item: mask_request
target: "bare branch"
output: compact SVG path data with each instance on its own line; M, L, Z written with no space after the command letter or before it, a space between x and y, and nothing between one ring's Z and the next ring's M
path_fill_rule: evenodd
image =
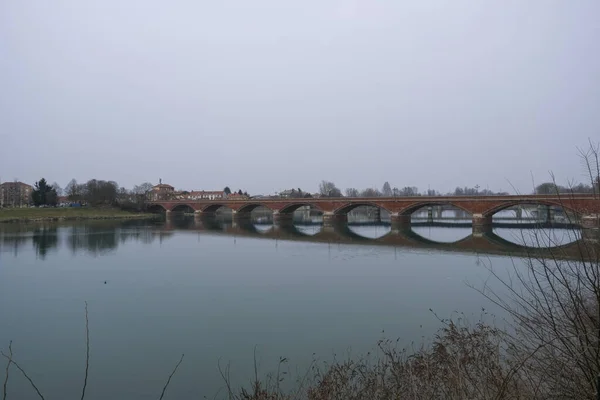
M85 374L83 387L82 391L81 400L84 400L87 385L89 366L90 347L89 332L88 308L88 304L86 300L85 305L85 317L86 339L86 359Z
M11 352L11 356L6 355L5 353L0 351L0 354L4 357L19 370L28 381L33 388L41 399L44 400L43 396L33 381L23 369L12 357L12 353Z
M9 372L10 366L12 362L12 358L13 354L12 349L12 341L10 341L9 346L9 357L7 363L5 375L5 379L3 387L3 400L6 400L7 396L7 386L9 378Z
M176 372L179 366L182 362L184 358L184 354L182 354L180 359L173 370L169 376L167 381L163 389L160 397L159 400L162 400L166 391L166 390L169 385L172 378Z

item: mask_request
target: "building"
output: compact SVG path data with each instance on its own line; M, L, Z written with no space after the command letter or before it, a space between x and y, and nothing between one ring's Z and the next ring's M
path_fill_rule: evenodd
M245 194L240 194L237 192L232 192L231 194L227 196L227 199L234 200L245 200L250 199L248 198L250 197Z
M7 182L0 184L0 207L22 207L31 204L33 188L32 186L24 183L15 181L16 182Z
M192 191L186 195L186 199L191 200L219 200L227 198L227 196L224 191Z
M168 200L173 198L175 194L175 191L173 186L166 184L162 184L162 180L159 178L159 184L152 187L152 190L150 194L150 199L154 201L163 200Z

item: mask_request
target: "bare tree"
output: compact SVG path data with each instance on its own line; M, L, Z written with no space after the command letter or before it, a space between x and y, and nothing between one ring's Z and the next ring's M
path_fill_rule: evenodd
M319 192L321 196L326 197L342 197L342 194L339 188L332 182L326 181L324 180L320 183L319 188Z
M418 188L414 187L407 187L409 186L402 188L399 192L399 196L409 197L412 196L417 196L419 195L418 190Z
M346 196L349 197L359 197L359 191L355 188L347 188L345 191Z
M51 186L52 190L53 188L57 195L58 196L63 196L63 190L60 185L56 182L54 182Z
M75 202L80 201L82 200L83 190L81 185L79 185L75 179L72 179L67 185L65 188L64 192L67 196L70 201Z
M391 197L393 194L390 184L386 181L383 186L382 189L382 195L386 197Z
M562 243L546 231L536 230L532 235L522 238L546 249L544 253L533 251L521 262L515 262L507 279L489 263L488 267L492 275L502 288L495 290L486 285L481 291L485 296L506 311L512 317L514 324L508 331L507 350L520 365L519 374L535 388L541 398L574 399L594 399L600 396L600 257L600 241L596 238L578 241L578 254L576 258L564 257ZM590 148L580 153L592 184L600 170L598 147L590 143ZM569 236L572 241L580 238L578 230L571 230ZM558 188L554 180L548 187ZM600 202L600 196L597 192L594 200ZM560 194L566 198L569 194Z
M366 197L370 198L377 197L381 197L381 192L378 190L374 188L366 188L368 189L364 189L360 194L360 197Z

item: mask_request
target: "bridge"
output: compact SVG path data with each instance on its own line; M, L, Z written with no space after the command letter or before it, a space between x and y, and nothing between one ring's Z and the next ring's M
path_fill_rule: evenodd
M452 206L471 214L473 232L486 231L492 223L492 216L499 211L519 205L541 205L553 207L560 207L572 215L572 222L589 229L600 230L600 196L591 194L569 194L567 195L519 195L497 196L436 196L357 198L269 198L236 200L232 199L212 200L161 200L149 202L150 209L162 209L168 214L188 208L193 210L196 216L211 216L221 207L232 209L234 221L250 220L251 211L259 207L264 207L273 211L273 221L277 224L291 222L294 211L301 207L308 206L323 213L324 225L347 222L347 213L360 206L372 206L389 212L393 227L410 226L412 213L424 207L437 206Z
M224 224L212 219L179 219L169 218L164 226L160 228L158 232L187 231L237 237L243 237L279 241L296 241L314 243L324 243L332 245L353 245L380 246L427 251L446 252L454 252L468 254L507 256L521 258L548 258L564 260L597 260L599 248L595 245L585 245L585 239L573 237L573 242L556 243L544 239L543 233L537 248L508 241L491 231L478 235L472 234L454 242L440 242L428 239L410 230L391 230L386 234L377 238L367 238L356 233L346 225L338 225L326 226L314 234L304 233L293 225L274 225L264 229L259 229L253 224L247 221L242 223Z

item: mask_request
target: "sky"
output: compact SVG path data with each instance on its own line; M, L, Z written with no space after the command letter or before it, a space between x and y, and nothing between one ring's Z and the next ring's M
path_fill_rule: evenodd
M160 180L186 190L244 189L253 194L268 194L292 187L315 192L321 180L333 181L339 188L381 187L385 181L396 187L413 186L445 192L462 185L524 193L554 173L560 182L585 180L577 149L600 137L600 2L596 0L446 0L302 0L204 1L104 0L0 0L0 180L17 179L31 184L43 177L64 187L73 177L81 182L94 178L116 181L124 187Z

